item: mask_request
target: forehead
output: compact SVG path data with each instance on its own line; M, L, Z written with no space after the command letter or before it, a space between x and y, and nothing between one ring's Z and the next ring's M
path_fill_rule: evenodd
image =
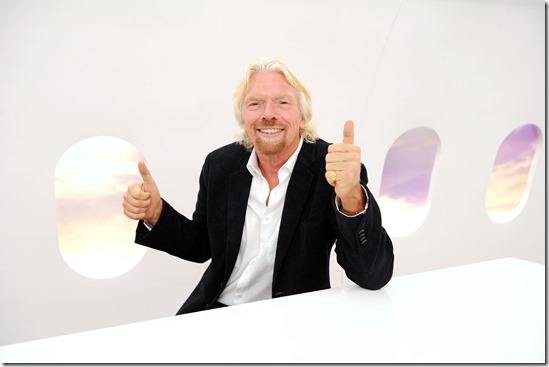
M251 77L248 84L248 88L245 97L264 97L276 95L290 95L295 97L296 91L288 82L283 74L279 72L263 71L253 74Z

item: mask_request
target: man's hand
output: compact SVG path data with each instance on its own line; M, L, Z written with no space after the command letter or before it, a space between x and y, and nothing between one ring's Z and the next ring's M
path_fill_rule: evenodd
M330 185L334 186L336 195L341 201L342 206L340 209L346 214L354 214L364 210L366 200L363 189L360 184L361 158L361 154L360 147L354 144L354 125L353 121L349 120L345 122L343 133L343 142L339 144L333 144L329 146L326 158L326 179Z
M138 164L138 168L144 183L130 185L123 196L123 203L124 213L128 218L136 220L145 220L155 225L159 219L162 209L162 200L157 186L153 178L144 161L140 161Z

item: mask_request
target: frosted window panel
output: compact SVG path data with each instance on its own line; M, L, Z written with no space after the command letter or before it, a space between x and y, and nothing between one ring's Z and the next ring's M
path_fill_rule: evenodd
M384 226L389 234L394 237L403 237L409 235L418 229L425 220L430 209L431 185L435 163L440 149L440 140L438 135L433 129L426 127L417 127L403 133L391 146L386 156L382 176L378 201L382 211Z
M64 153L57 164L55 172L55 195L57 210L59 248L63 258L69 267L81 275L95 279L104 279L116 277L130 271L144 256L145 248L134 244L136 222L125 217L122 206L123 195L129 184L142 182L137 167L137 161L144 159L137 149L125 141L117 138L101 136L83 140L75 144Z
M514 219L522 210L527 200L531 184L531 180L535 167L537 152L541 143L541 131L535 124L526 124L510 132L501 144L496 156L486 193L485 204L486 213L490 219L497 223L505 223Z

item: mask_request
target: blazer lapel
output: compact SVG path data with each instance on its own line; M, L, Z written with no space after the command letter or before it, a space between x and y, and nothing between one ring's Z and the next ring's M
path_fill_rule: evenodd
M292 173L287 190L281 221L278 240L274 267L273 284L277 278L280 268L299 222L313 178L313 174L310 168L314 161L315 151L315 144L310 144L304 143L302 147Z
M248 199L252 180L252 176L246 167L247 161L249 154L246 154L242 160L240 169L232 174L229 178L228 183L229 190L228 193L228 204L226 251L226 264L224 278L226 280L230 277L236 261L240 247L244 225Z

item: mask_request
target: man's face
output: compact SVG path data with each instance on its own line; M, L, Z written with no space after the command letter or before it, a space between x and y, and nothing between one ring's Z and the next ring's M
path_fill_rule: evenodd
M300 129L303 128L304 122L300 112L298 94L289 84L282 73L274 72L258 72L250 78L248 89L244 98L243 113L244 127L256 150L260 156L278 156L285 161L293 154L299 144L300 136Z

